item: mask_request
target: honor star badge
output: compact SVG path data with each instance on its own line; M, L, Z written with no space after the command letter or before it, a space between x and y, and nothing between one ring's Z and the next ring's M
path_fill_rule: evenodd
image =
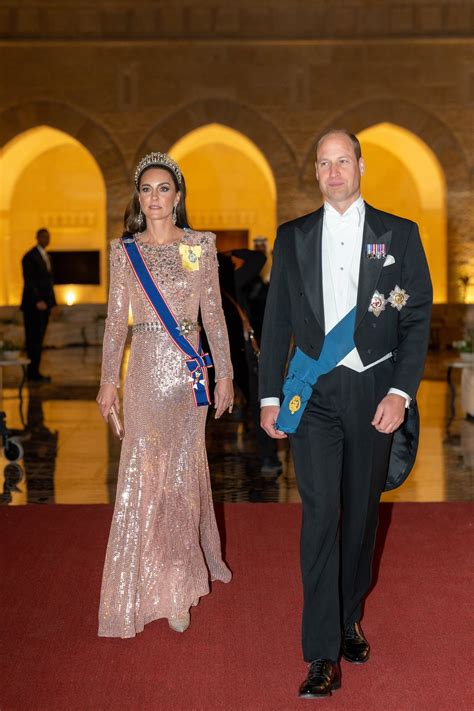
M201 254L202 249L200 245L189 245L179 244L179 251L182 261L182 265L184 269L191 272L199 270L199 261Z
M196 330L196 324L189 319L185 318L178 324L177 329L180 334L186 337L190 335L194 331Z
M368 310L372 313L377 317L379 316L381 312L385 310L385 306L387 302L383 294L381 294L377 291L375 291L372 297L370 305Z
M199 371L195 371L194 375L189 377L189 381L193 383L193 388L197 390L200 385L205 385L205 380L204 380L201 372Z
M403 288L402 290L397 284L394 290L391 291L388 300L392 307L397 309L399 311L406 305L407 301L410 297Z
M289 408L291 413L294 414L300 409L301 405L301 399L299 395L295 395L291 400L289 404Z

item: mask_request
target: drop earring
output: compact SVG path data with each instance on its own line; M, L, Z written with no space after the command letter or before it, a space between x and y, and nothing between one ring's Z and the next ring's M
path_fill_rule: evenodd
M145 224L145 219L141 209L140 207L140 211L138 217L138 226L141 232L141 229L142 231Z
M173 207L172 216L172 220L174 225L176 225L177 221L177 207L175 204Z

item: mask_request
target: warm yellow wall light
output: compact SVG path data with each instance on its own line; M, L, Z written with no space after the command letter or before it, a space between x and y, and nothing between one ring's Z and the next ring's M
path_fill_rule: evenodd
M71 306L75 303L77 299L76 292L72 289L68 289L66 292L65 297L66 305Z

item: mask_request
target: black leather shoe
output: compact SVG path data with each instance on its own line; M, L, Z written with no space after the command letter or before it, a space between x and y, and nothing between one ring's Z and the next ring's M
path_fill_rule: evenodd
M355 622L345 628L342 639L342 655L345 660L355 664L362 664L368 661L370 654L370 645L365 637L359 622Z
M301 685L299 689L299 697L306 698L315 698L331 696L333 691L340 688L341 684L340 670L336 662L326 659L316 659L310 663L307 677Z

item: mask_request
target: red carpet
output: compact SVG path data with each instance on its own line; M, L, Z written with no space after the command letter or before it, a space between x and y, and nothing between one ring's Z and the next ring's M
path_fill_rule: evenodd
M165 620L152 623L133 640L101 639L96 637L97 609L102 565L112 508L103 506L1 507L0 512L0 536L2 550L0 711L239 710L292 710L311 703L336 711L470 710L472 706L471 666L469 660L472 624L472 589L468 559L470 506L464 503L382 505L379 542L385 547L376 585L366 604L364 628L372 644L372 659L363 667L342 664L343 686L330 700L306 701L296 699L296 690L307 669L301 660L299 632L301 598L298 563L298 535L300 512L298 505L262 504L230 504L216 509L226 540L226 557L235 575L231 585L214 584L213 592L193 610L191 628L182 636L170 631Z

